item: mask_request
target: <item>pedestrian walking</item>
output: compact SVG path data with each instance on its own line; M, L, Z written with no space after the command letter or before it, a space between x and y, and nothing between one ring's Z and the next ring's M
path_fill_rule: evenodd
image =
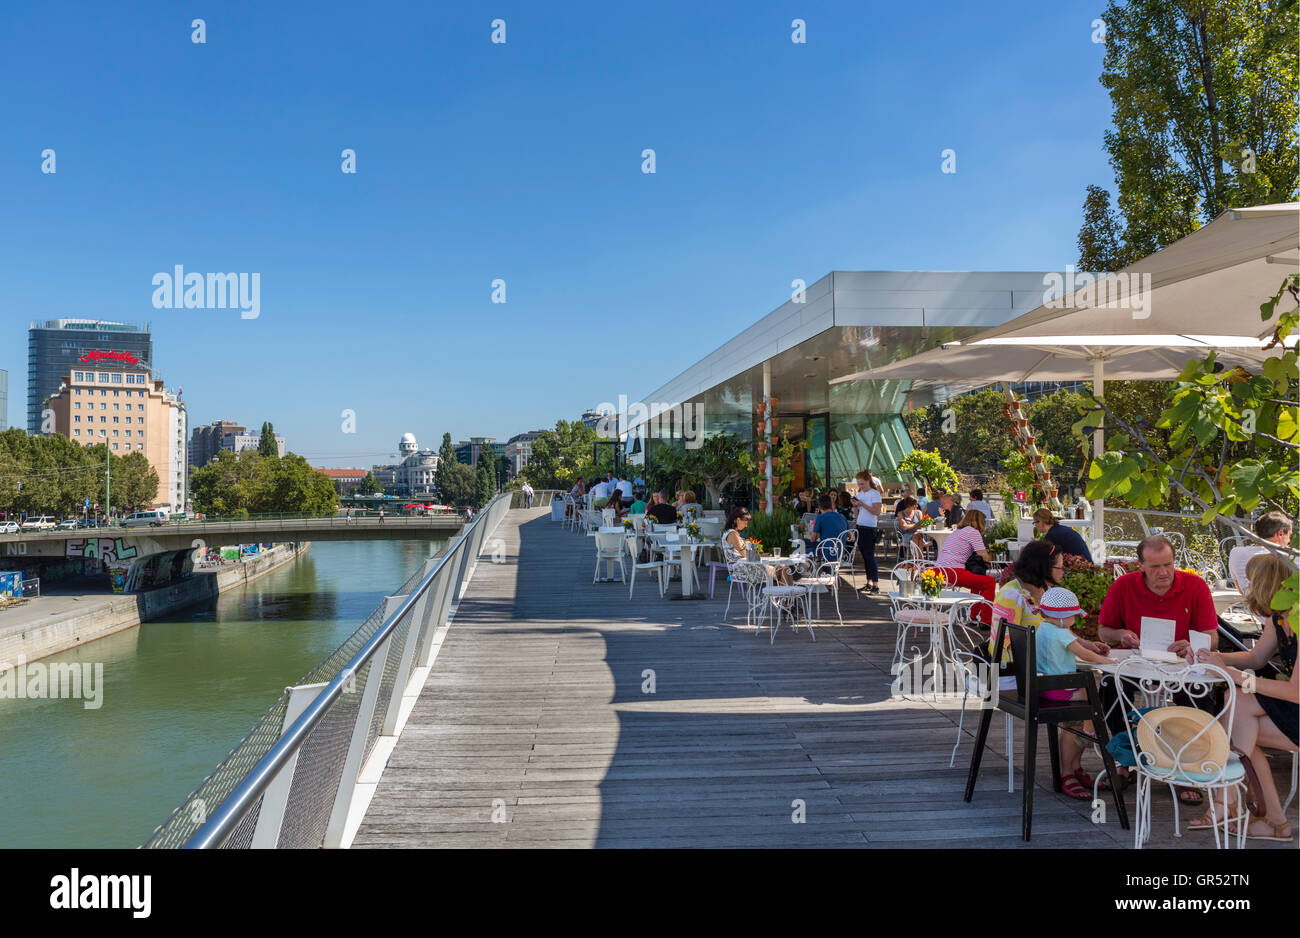
M380 507L378 515L379 519L379 523L383 524L385 513L384 507Z

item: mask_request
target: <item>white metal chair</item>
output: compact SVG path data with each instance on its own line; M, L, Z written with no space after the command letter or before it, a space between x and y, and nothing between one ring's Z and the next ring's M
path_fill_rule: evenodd
M957 615L949 626L951 659L955 666L955 675L962 683L962 704L957 735L950 759L950 768L955 765L955 757L963 737L965 711L968 698L973 694L981 701L981 708L995 706L997 701L999 672L990 665L987 650L989 639L985 634L970 625L971 611L967 610L967 616ZM1008 777L1008 792L1014 792L1014 732L1011 713L1004 712ZM990 603L981 599L968 604L972 606L982 604L991 607Z
M948 633L955 616L956 605L938 606L927 603L922 596L906 598L891 594L891 615L896 625L895 650L890 669L891 675L901 675L908 668L921 668L927 659L931 662L936 676L940 673L947 655L945 650ZM926 651L922 652L918 644L912 646L910 655L906 654L908 637L912 632L916 632L918 641L921 632L928 633L929 643Z
M792 631L799 625L798 614L802 612L804 625L815 642L808 605L809 590L801 585L789 585L779 584L764 586L760 592L764 603L764 610L768 617L770 632L770 644L774 644L775 634L779 629L781 621L787 617L790 621Z
M600 580L600 569L603 562L617 561L619 566L619 583L626 582L626 574L624 566L625 547L624 547L625 535L619 530L598 531L594 535L596 546L596 556L595 571L593 575L593 584Z
M746 626L755 625L760 632L765 604L762 592L768 583L766 570L758 564L743 560L732 560L729 564L729 568L732 585L740 588L741 596L746 608ZM729 593L727 610L724 614L724 622L729 611L731 597Z
M1225 761L1213 762L1208 742L1232 723L1236 702L1236 687L1225 671L1212 664L1165 664L1134 655L1121 661L1114 672L1129 743L1136 759L1136 803L1135 848L1141 848L1151 835L1151 789L1154 782L1168 785L1174 805L1174 836L1181 837L1176 786L1204 790L1218 820L1213 827L1216 847L1229 847L1230 823L1237 822L1236 840L1238 848L1244 847L1249 819L1245 796L1245 771L1237 755L1228 751ZM1194 701L1210 700L1217 685L1224 686L1224 704L1196 734L1186 738L1162 735L1153 718L1155 711L1142 712L1133 698L1133 693L1163 705L1176 693L1184 693ZM1234 790L1242 814L1228 817L1229 789ZM1214 804L1215 792L1222 792L1221 803ZM1140 739L1150 744L1143 749Z
M666 588L665 579L665 571L666 565L663 560L642 562L638 560L637 537L633 536L625 536L626 550L630 556L632 573L629 584L629 601L632 599L637 571L642 570L649 572L654 570L657 574L660 599L664 596Z
M820 595L829 592L833 595L838 621L842 626L843 622L838 597L838 589L843 558L849 550L842 535L838 537L829 539L824 543L819 541L807 558L809 573L798 580L798 584L807 588L816 599L816 615L820 619ZM801 541L798 549L802 549Z
M856 563L858 552L858 534L855 527L850 527L840 536L844 544L844 550L839 560L839 567L841 571L847 571L852 586L856 591Z

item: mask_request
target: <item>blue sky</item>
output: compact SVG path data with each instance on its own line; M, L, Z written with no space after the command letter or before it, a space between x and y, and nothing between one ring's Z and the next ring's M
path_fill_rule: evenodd
M272 420L293 450L329 467L383 462L406 430L435 447L443 434L506 437L574 417L599 401L644 395L783 302L795 277L812 282L833 269L1052 270L1074 262L1084 186L1113 182L1102 146L1110 105L1097 79L1104 47L1090 41L1100 2L971 2L493 3L21 3L0 6L0 321L11 425L25 426L26 331L29 320L81 315L153 323L156 365L170 387L183 386L191 422ZM236 310L154 309L152 276L180 264L188 271L260 273L261 316L245 321ZM957 150L957 173L940 173L942 149ZM807 21L807 44L789 41L794 17ZM342 149L356 150L357 174L340 172ZM641 151L656 149L657 173L641 173ZM41 152L56 150L57 174L41 174ZM191 42L192 18L206 19L206 44ZM506 44L490 42L492 19L506 20ZM506 280L506 304L491 303L493 279ZM342 433L342 410L356 411L356 433Z

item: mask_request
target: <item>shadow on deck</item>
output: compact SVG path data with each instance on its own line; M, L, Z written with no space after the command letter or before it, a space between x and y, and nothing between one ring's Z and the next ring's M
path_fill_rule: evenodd
M841 590L843 627L824 596L816 641L782 628L773 644L747 627L737 601L725 623L726 579L714 600L662 601L652 580L639 575L633 600L622 583L591 583L595 553L590 540L549 521L549 512L514 510L495 533L505 547L505 563L492 564L485 553L355 841L355 846L846 847L1019 847L1022 775L1016 771L1016 793L1007 793L1002 718L996 714L974 800L962 802L978 709L970 705L954 768L948 765L957 732L960 698L892 699L889 672L895 635L885 599L857 597L846 581ZM1113 817L1095 825L1089 805L1051 791L1045 740L1039 745L1033 847L1125 847L1133 841ZM1151 846L1213 846L1206 832L1172 838L1172 802L1158 794ZM1290 760L1274 765L1282 792L1288 788Z

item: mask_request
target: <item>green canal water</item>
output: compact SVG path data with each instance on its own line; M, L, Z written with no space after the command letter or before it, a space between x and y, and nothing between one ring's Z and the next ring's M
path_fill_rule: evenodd
M86 710L83 700L0 700L0 848L137 847L230 751L287 686L301 678L351 634L382 599L444 545L441 541L316 542L306 555L244 587L221 595L214 605L189 607L165 621L154 621L42 661L103 664L102 707Z

